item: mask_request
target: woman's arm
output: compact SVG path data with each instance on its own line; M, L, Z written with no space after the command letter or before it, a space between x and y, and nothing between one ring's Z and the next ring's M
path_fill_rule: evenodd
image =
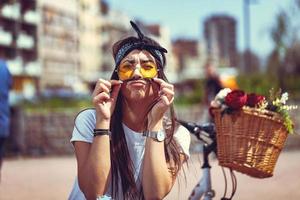
M76 142L74 143L78 169L78 179L80 188L84 194L87 199L96 199L96 197L104 194L106 190L109 176L110 168L110 151L109 136L105 135L95 137L92 144L84 142Z
M147 138L145 146L145 151L143 171L143 182L142 180L144 195L145 199L163 199L170 191L175 183L176 175L172 174L174 173L172 169L175 167L172 162L168 163L166 161L165 155L164 146L163 142L156 141L151 138ZM182 154L179 159L181 160L180 165L186 160Z
M74 143L77 161L78 169L78 177L79 185L82 191L87 199L95 200L97 196L104 195L107 188L111 166L110 149L110 140L108 135L99 135L94 137L92 143L78 142ZM96 113L96 120L95 129L109 129L111 116L113 112L115 105L116 100L120 87L120 82L111 80L112 81L107 81L100 78L96 85L95 89L93 93L93 103L95 107ZM117 87L112 88L113 85Z
M165 155L164 142L159 142L151 138L146 138L143 172L143 177L142 181L144 194L145 199L162 199L168 194L172 187L175 181L175 177L172 173L172 162L168 163L166 161ZM160 99L154 106L148 116L148 131L158 131L163 129L163 118L164 114L168 109L173 101L174 97L174 86L166 82L161 79L156 78L153 80L160 85Z

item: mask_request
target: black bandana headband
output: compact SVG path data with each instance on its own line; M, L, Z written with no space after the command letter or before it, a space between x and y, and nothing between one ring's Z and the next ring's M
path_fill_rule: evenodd
M149 52L160 62L161 66L164 66L165 62L164 58L163 57L163 53L167 53L167 51L164 47L148 44L146 44L144 40L144 35L140 30L136 24L134 22L130 21L131 24L134 30L137 32L139 40L138 41L125 43L118 51L116 55L115 60L116 66L118 66L123 58L130 52L135 49L147 50Z

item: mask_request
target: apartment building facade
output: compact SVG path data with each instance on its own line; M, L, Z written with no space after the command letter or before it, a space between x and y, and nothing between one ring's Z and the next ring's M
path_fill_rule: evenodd
M40 84L41 88L44 92L47 91L63 90L70 91L75 90L74 85L79 79L78 75L80 67L79 44L79 33L78 10L78 5L76 0L65 0L64 5L58 0L46 1L48 0L39 0L38 5L40 10L41 20L39 26L38 25L39 30L38 34L39 38L39 56L42 67L42 72L40 78Z
M79 34L80 32L79 43L80 63L79 76L81 82L78 82L78 86L76 88L77 91L81 90L83 92L88 90L88 86L90 86L99 79L101 73L102 67L102 47L101 49L102 41L101 33L102 31L102 16L101 18L102 6L101 1L97 0L79 0Z
M29 1L15 0L2 0L0 3L0 58L4 59L7 63L10 71L13 76L12 101L14 101L22 97L31 98L35 96L39 89L39 85L41 70L41 66L38 57L38 33L37 29L40 18L37 9L37 2L34 0Z
M236 45L237 37L236 25L236 21L233 17L225 15L213 15L205 20L204 25L204 36L206 43L206 47L209 58L215 61L217 66L236 67L237 65L237 49Z

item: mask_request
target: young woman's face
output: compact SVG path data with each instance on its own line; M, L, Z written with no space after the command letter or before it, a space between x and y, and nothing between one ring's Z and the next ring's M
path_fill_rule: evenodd
M149 81L149 78L157 77L158 73L157 67L155 59L148 51L142 50L133 50L122 60L118 69L119 78L125 82L122 85L121 91L124 97L128 100L132 99L133 100L143 99L146 97L151 99L154 98L158 91L158 86L153 81Z

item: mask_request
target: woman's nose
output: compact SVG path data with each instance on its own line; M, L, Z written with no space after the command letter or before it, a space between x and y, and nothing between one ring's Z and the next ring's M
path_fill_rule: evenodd
M137 77L142 78L143 77L140 71L141 66L138 64L134 67L136 68L134 69L132 77L139 78Z

